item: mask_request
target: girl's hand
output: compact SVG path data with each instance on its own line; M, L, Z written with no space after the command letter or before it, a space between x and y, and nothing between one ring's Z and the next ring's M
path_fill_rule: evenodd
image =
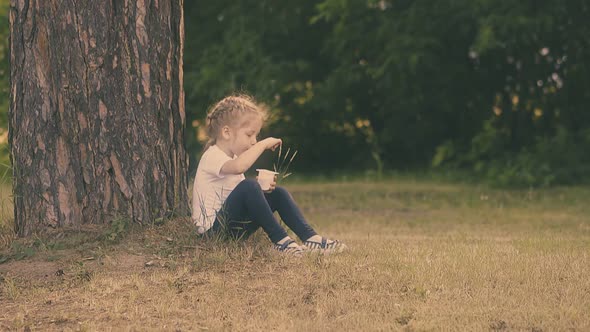
M267 138L262 141L265 143L265 148L273 151L282 144L282 140L278 138L270 137Z
M269 193L275 190L277 182L276 183L277 179L277 175L275 173L273 180L270 184L270 186L268 192Z

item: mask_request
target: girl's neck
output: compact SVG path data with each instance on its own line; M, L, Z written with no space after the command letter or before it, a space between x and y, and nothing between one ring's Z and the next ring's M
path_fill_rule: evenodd
M227 145L227 142L221 141L217 141L215 145L227 155L231 158L235 157L234 156L234 155L231 151L231 150L228 143Z

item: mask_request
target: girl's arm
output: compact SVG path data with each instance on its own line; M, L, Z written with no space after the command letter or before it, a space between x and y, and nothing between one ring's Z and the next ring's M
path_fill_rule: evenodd
M248 170L266 149L274 149L282 144L282 140L273 137L269 137L252 146L252 147L244 152L239 156L235 159L225 162L220 171L221 174L241 174Z

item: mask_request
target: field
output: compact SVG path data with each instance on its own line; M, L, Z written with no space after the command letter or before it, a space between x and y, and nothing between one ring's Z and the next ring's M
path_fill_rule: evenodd
M4 246L0 256L0 330L69 330L78 331L129 330L310 330L314 331L427 330L522 330L527 331L590 330L590 188L580 187L533 190L498 190L485 187L391 178L383 183L361 182L286 183L288 187L317 231L346 242L351 250L342 254L327 256L309 255L300 259L283 256L270 250L270 244L262 233L243 243L197 240L188 221L180 218L140 229L118 219L108 229L88 226L24 240L13 240L7 233L8 225L0 226Z

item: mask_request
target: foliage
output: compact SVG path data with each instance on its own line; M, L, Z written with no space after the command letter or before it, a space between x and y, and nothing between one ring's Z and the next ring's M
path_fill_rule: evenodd
M590 116L581 113L589 102L587 94L588 51L586 35L590 26L585 19L589 9L585 1L516 3L509 1L387 1L325 0L321 2L303 1L292 4L277 4L271 1L249 2L220 1L213 5L187 4L187 17L197 16L187 23L187 35L199 35L187 40L187 51L196 59L187 66L187 103L195 120L203 117L207 104L236 88L246 88L271 105L275 118L269 131L278 133L302 153L298 167L305 169L348 169L421 167L430 164L482 171L490 178L498 177L498 182L508 182L500 174L512 173L524 183L556 183L565 181L558 168L545 165L552 144L560 144L557 128L572 138L580 136L583 129L590 124ZM501 173L490 169L505 169Z
M492 183L503 186L546 186L558 183L565 184L573 184L588 183L585 176L590 170L590 159L586 152L590 147L590 136L588 132L578 137L574 136L564 128L558 128L556 136L545 138L538 138L536 143L527 148L523 148L516 154L505 154L502 159L497 157L484 164L482 161L477 162L475 170Z

